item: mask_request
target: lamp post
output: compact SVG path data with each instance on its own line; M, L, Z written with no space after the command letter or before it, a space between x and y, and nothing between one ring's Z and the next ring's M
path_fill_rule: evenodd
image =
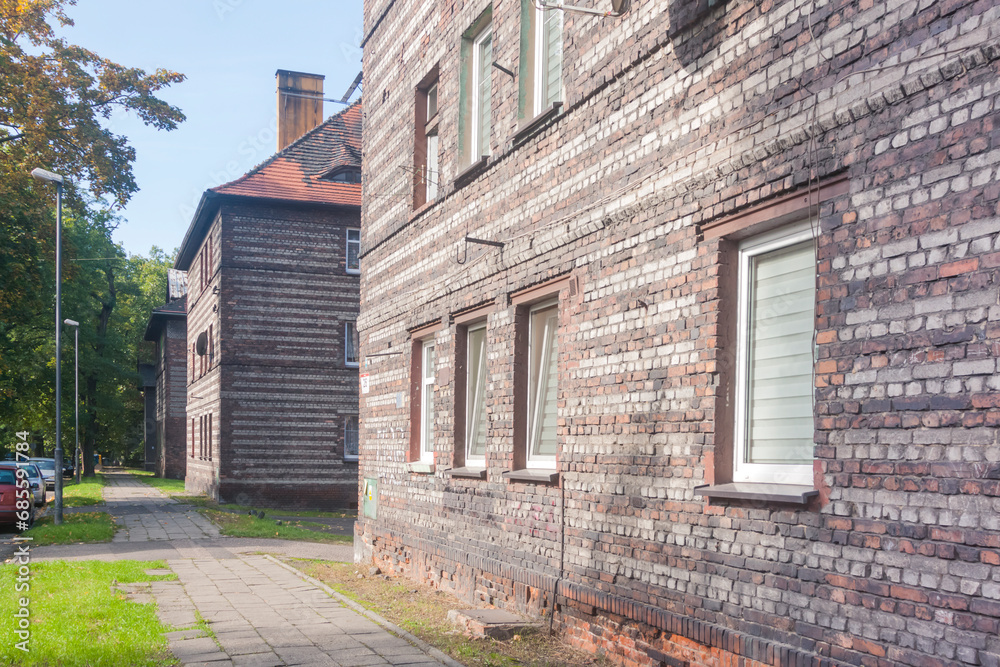
M61 311L61 211L63 184L63 176L36 167L30 174L37 181L54 182L57 188L56 221L55 281L56 285L55 324L55 405L56 418L55 425L55 479L54 490L55 494L54 525L61 525L63 521L62 464L61 423L61 328L62 324Z
M79 368L78 336L79 332L79 323L70 319L65 319L64 324L74 327L74 342L75 360L74 367L75 371L74 386L74 414L75 426L74 430L75 438L75 453L74 457L75 481L78 485L81 479L82 455L79 440L79 403L78 390Z

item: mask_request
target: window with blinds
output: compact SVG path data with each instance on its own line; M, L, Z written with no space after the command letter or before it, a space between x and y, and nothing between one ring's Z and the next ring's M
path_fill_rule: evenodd
M813 386L816 254L811 229L805 226L745 243L740 250L741 325L737 411L737 481L756 481L811 484L813 452Z
M435 360L434 345L431 341L422 344L421 372L420 439L420 458L421 462L433 463L434 405Z
M484 324L467 330L467 360L466 405L466 465L485 465L485 454L487 426L485 404L486 380L486 326Z
M473 97L472 112L473 126L472 161L490 153L491 111L492 59L492 27L489 23L474 40L473 49L473 84L471 88Z
M557 448L557 338L558 312L556 303L538 305L529 312L529 324L528 458L528 467L551 467L555 461Z
M563 12L555 9L538 10L537 18L535 79L536 83L536 106L535 113L539 113L561 99L562 71L562 24Z

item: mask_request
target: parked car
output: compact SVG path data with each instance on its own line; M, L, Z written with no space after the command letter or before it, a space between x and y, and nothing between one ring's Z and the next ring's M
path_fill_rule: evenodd
M29 459L29 461L36 464L43 476L47 488L54 488L55 484L55 462L53 458L47 458L33 457Z
M35 463L28 462L26 463L17 463L18 467L25 469L28 474L29 483L34 494L35 507L45 507L47 501L46 484L41 471Z
M63 462L63 476L69 478L73 477L75 473L75 468L74 461L72 457L64 457Z
M0 524L13 524L22 519L24 512L27 512L26 525L30 526L34 522L35 514L35 505L30 487L19 489L17 482L18 478L17 463L3 462L0 466ZM18 508L18 501L22 501L22 509Z

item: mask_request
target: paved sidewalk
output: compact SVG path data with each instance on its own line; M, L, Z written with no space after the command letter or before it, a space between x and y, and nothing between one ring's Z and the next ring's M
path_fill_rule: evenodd
M113 542L138 542L181 539L201 539L219 537L219 528L190 506L180 503L153 487L144 484L131 475L111 472L105 475L106 483L104 495L107 510L125 528L116 534Z
M268 667L274 665L328 665L334 667L385 665L417 667L461 665L369 612L364 615L330 594L316 582L259 553L263 551L301 558L318 558L350 562L353 558L353 546L273 540L220 537L218 528L190 507L124 473L108 473L105 491L106 510L123 526L112 543L39 547L32 548L32 560L134 559L139 560L165 560L178 581L159 581L137 586L132 594L140 601L155 598L161 622L176 629L167 635L172 652L185 665ZM199 617L207 622L208 633L199 622Z

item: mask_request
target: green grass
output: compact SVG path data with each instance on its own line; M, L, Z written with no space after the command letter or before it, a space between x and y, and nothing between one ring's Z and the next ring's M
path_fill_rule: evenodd
M79 484L68 480L64 481L63 490L63 499L64 507L77 507L97 505L103 503L103 488L105 484L104 475L96 474L95 478L82 478Z
M60 544L94 543L111 541L116 530L115 524L111 515L103 512L82 512L64 514L64 523L59 526L54 525L52 516L47 516L38 520L32 528L23 534L33 538L32 546L40 546Z
M237 514L202 508L201 512L220 527L220 531L223 535L237 537L281 539L340 544L353 544L353 535L342 535L320 532L301 527L301 523L290 524L285 521L282 526L277 525L275 520L266 517L262 519L244 514Z
M176 575L151 576L144 573L147 569L167 566L162 562L102 561L51 561L30 563L30 591L16 592L13 585L18 575L18 563L0 566L0 580L12 583L0 592L0 633L5 639L0 645L0 664L14 664L26 666L58 665L62 667L85 666L160 666L178 664L169 651L163 632L172 629L162 625L157 618L154 605L129 601L124 594L111 588L113 582L132 583L176 578ZM15 648L18 619L13 615L20 609L18 599L28 597L30 614L28 652Z
M246 514L249 509L264 509L265 513L283 516L291 516L307 518L356 518L357 512L353 510L331 511L307 510L295 510L260 508L228 503L220 504L204 496L196 496L184 500L184 502L208 509L234 512L240 514Z
M168 479L151 476L141 476L135 473L131 473L136 475L140 482L158 489L172 496L182 496L188 493L185 489L185 480ZM146 475L151 475L151 473L146 473Z

